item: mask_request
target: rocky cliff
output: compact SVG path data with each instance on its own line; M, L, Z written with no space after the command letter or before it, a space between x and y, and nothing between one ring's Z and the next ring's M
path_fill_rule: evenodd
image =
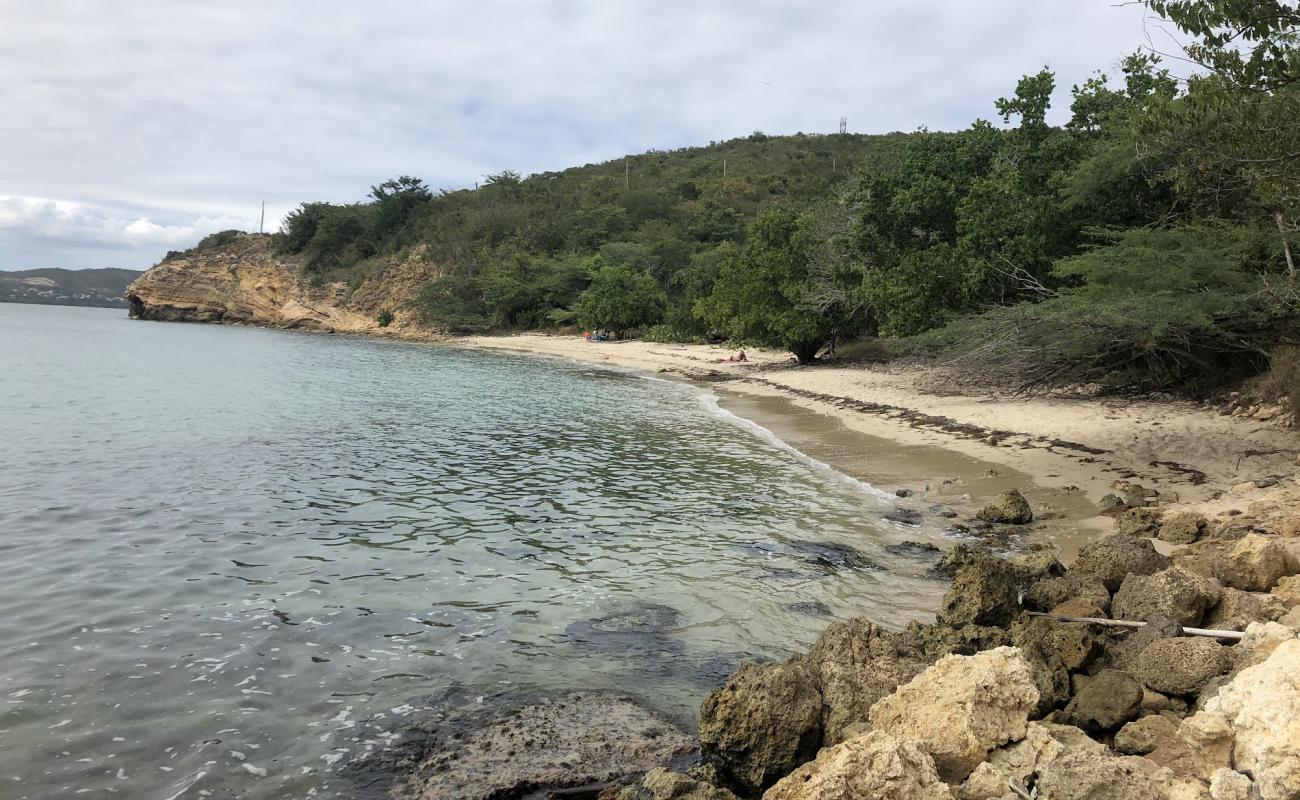
M171 255L131 283L124 294L132 319L242 324L327 331L386 334L415 337L430 335L419 326L406 304L424 282L437 275L437 269L417 252L379 265L355 292L342 282L313 286L303 279L299 262L276 254L270 236L246 234L220 246ZM393 324L386 328L379 327L379 313L386 310L394 315Z

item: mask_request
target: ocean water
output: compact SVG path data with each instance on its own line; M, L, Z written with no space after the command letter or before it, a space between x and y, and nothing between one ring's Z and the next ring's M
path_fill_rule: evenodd
M796 452L695 386L564 362L432 346L259 329L128 321L120 310L0 305L0 797L261 798L350 796L346 767L389 743L419 703L485 702L512 693L588 689L629 692L689 727L702 698L742 659L783 658L805 647L832 618L863 614L897 625L933 607L943 587L927 575L928 562L886 547L905 539L939 539L938 526L903 527L882 519L896 499Z

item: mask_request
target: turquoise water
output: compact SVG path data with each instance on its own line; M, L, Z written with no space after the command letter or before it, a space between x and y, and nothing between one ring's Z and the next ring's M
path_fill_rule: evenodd
M587 688L629 692L689 725L701 700L741 658L780 658L806 646L834 615L862 614L898 623L933 605L942 587L925 575L927 564L884 549L900 539L938 538L938 531L883 522L894 498L830 470L719 408L713 396L695 387L563 362L402 343L246 328L134 322L117 310L0 305L0 797L74 796L267 798L349 796L340 770L390 741L417 702L470 702L504 692ZM656 624L628 632L609 619L628 612Z

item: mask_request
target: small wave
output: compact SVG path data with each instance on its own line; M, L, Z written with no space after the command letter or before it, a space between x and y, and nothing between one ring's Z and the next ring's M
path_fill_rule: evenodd
M794 456L797 460L819 472L827 474L838 483L876 500L892 500L894 496L865 481L860 480L838 470L826 463L810 456L790 444L768 429L752 420L740 416L722 407L716 394L700 390L698 396L701 406L708 412L737 427L742 428L761 440Z

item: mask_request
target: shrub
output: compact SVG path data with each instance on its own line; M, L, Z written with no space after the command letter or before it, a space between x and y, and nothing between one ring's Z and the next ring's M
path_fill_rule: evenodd
M1300 346L1285 346L1275 351L1271 357L1271 365L1263 383L1264 390L1274 397L1285 398L1294 417L1300 422Z
M380 327L388 327L394 320L394 314L389 310L385 309L380 312L377 317L377 322Z

